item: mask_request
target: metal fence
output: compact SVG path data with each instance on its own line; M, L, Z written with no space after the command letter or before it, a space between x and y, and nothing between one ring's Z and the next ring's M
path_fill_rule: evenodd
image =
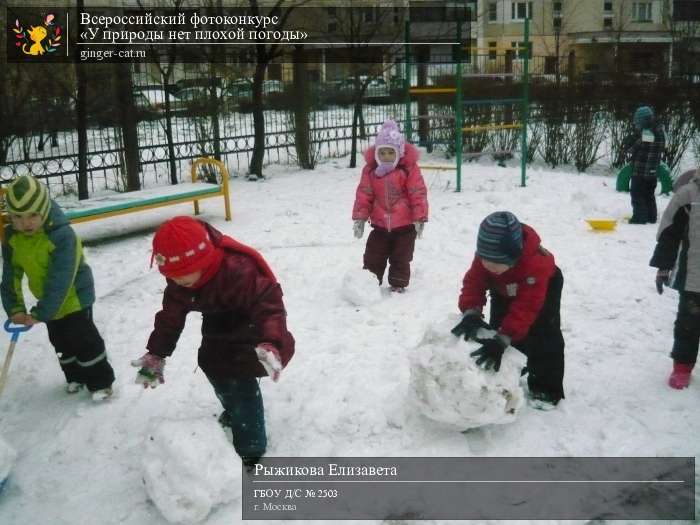
M138 115L138 144L142 185L168 184L170 176L168 145L165 132L167 122L161 106L166 92L172 88L173 112L170 118L176 167L181 179L187 177L190 159L218 152L234 176L246 174L253 149L254 138L249 85L247 80L216 82L216 118L199 106L197 97L206 92L196 78L180 83L177 91L172 87L136 82L134 92ZM36 106L43 108L41 115L30 103L25 120L20 114L17 119L31 124L17 132L6 149L4 162L0 151L0 185L18 174L29 173L43 180L57 193L77 193L78 143L73 104L70 100L45 99L36 101ZM578 105L594 107L611 121L628 119L635 103L644 102L663 108L675 99L688 100L688 91L646 84L635 88L598 84L559 87L547 77L534 85L531 109L531 160L543 137L549 141L549 135L537 135L538 122L546 121L548 127L569 125ZM310 140L315 158L320 159L344 156L350 153L353 121L352 83L347 80L323 83L311 82ZM121 191L124 187L124 149L120 130L108 109L116 106L106 86L104 90L87 128L88 146L87 166L90 193L107 189ZM265 163L295 163L294 94L289 83L265 81ZM363 104L358 150L366 149L381 123L390 117L402 123L405 115L403 80L385 72L369 82ZM515 75L510 79L500 78L492 60L486 57L484 65L465 72L465 97L508 98L519 91L517 63L508 66ZM420 102L413 99L411 115L431 114L427 134L438 142L448 142L443 148L450 155L449 142L455 137L451 126L453 102L449 97L433 97ZM518 121L520 108L516 105L485 104L464 107L463 122L471 124ZM464 144L465 152L515 149L515 133L506 131L469 134ZM411 84L444 85L454 81L452 63L413 68ZM423 126L424 136L413 135L426 146L430 141ZM218 123L218 144L214 144L214 123ZM690 111L699 122L697 103ZM413 130L420 130L419 122L413 121ZM189 91L194 97L181 96ZM480 72L488 70L488 78Z
M170 117L175 158L181 180L187 176L190 159L218 152L234 176L245 173L253 150L254 140L252 113L235 109L218 111L219 141L216 149L213 140L213 116L180 109ZM78 135L75 129L29 129L21 135L14 137L7 151L5 162L0 165L0 183L6 182L17 175L27 173L43 180L54 190L63 193L77 193L78 158ZM89 189L90 193L104 189L122 190L125 183L123 179L124 150L120 128L114 123L106 124L92 121L87 128ZM353 113L351 106L326 105L310 112L311 131L310 142L317 158L328 158L346 155L350 152ZM138 144L142 184L152 184L164 179L169 180L169 158L166 134L166 118L160 109L156 114L143 114L138 126ZM295 159L295 136L293 112L288 109L265 109L265 163L293 163ZM359 139L359 147L365 147L383 121L390 117L400 119L404 107L395 100L389 99L388 92L382 96L370 96L363 108L363 125ZM238 108L238 103L227 100L231 107Z

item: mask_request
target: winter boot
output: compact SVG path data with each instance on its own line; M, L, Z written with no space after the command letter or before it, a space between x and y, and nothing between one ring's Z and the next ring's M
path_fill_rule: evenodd
M260 461L260 457L249 456L241 457L242 463L248 473L255 471L255 467Z
M556 397L544 392L531 391L528 400L528 405L535 409L545 411L553 410L557 405L561 398Z
M673 370L668 380L668 385L672 388L681 390L689 386L691 373L694 367L694 363L687 364L674 361Z
M390 289L391 292L398 293L405 293L405 287L395 286L391 286Z
M100 389L92 392L91 395L93 402L101 402L106 400L113 395L113 391L111 387L107 387L109 388Z
M73 394L79 392L84 386L83 384L76 382L68 382L65 387L65 391L69 394Z
M220 414L218 420L219 423L222 427L230 429L232 425L229 413L225 410Z
M225 409L218 418L218 422L222 427L228 440L232 443L233 441L232 422L229 414Z

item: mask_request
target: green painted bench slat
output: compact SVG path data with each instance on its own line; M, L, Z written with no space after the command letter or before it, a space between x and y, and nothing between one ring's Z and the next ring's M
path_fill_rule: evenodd
M95 208L90 208L82 210L65 210L65 214L68 219L73 219L105 214L116 211L144 207L151 205L183 199L190 199L194 197L220 193L221 189L218 187L207 187L199 190L173 194L169 195L144 199L138 199L131 201Z

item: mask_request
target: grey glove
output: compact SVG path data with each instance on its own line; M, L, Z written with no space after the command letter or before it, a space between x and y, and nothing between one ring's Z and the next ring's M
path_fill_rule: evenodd
M353 224L353 229L354 237L358 239L362 238L364 230L365 220L355 220Z
M418 222L414 222L414 224L417 234L417 238L421 240L423 232L425 225L425 221L416 221Z
M656 287L658 294L663 294L663 287L670 285L670 270L663 270L659 269L657 272L655 281Z

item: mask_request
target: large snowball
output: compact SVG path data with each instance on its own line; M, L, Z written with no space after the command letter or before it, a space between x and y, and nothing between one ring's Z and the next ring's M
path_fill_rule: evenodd
M158 420L153 422L144 444L144 454L142 462L144 481L148 495L166 519L172 523L194 523L203 520L215 506L240 498L241 488L241 461L223 430L215 420L205 419L188 420Z
M381 299L381 289L375 275L365 269L357 268L346 272L343 277L341 290L340 292L343 299L350 304L354 306L369 306Z
M16 458L16 454L15 450L0 437L0 491L2 490L11 470Z
M511 346L505 351L499 372L483 371L475 365L475 360L468 354L481 346L477 343L465 341L452 335L449 330L459 322L459 316L427 329L421 342L410 354L411 366L410 391L414 402L422 414L429 418L464 430L489 424L502 424L512 422L523 405L524 395L520 382L520 374L525 362L524 356Z

